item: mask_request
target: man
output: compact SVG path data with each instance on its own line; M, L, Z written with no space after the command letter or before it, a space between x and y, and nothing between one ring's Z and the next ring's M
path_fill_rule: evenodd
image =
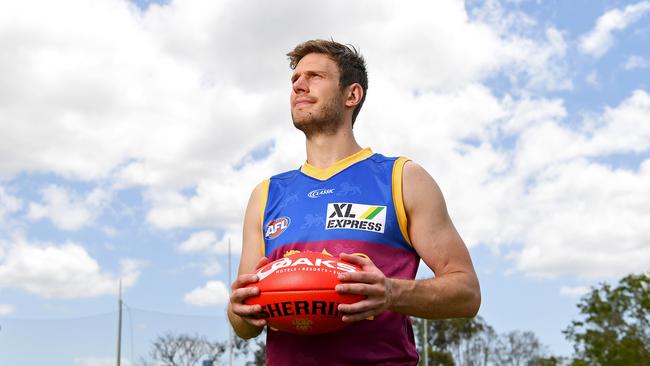
M259 305L244 305L244 299L258 294L258 288L245 286L258 280L255 272L260 266L296 251L325 252L362 267L363 272L345 273L338 278L345 283L337 286L336 292L363 295L368 298L356 303L338 305L345 321L353 324L338 331L315 336L298 336L269 329L267 335L267 365L416 365L418 361L409 315L431 319L476 316L480 303L479 285L467 248L451 222L440 188L423 168L405 158L389 158L360 147L355 140L352 128L366 95L368 85L365 62L355 49L332 41L312 40L299 45L288 54L293 70L290 103L293 123L306 137L307 161L300 169L277 175L257 186L251 195L244 219L243 246L238 278L233 284L228 313L232 326L241 338L250 338L259 335L266 323L254 316L262 311ZM435 279L414 280L420 258L433 270ZM279 219L285 223L279 233L269 223Z

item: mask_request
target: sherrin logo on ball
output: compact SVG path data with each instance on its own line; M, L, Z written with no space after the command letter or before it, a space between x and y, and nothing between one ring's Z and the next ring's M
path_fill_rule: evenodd
M268 264L257 271L259 281L246 287L258 287L261 293L257 296L248 298L245 302L250 305L255 304L261 305L260 317L266 319L269 326L273 329L298 334L316 334L335 331L349 324L342 321L342 314L338 310L338 305L354 303L364 299L364 296L348 294L338 294L334 289L337 284L341 283L336 276L343 272L350 272L361 271L360 267L323 253L307 252L300 252L277 260Z
M290 225L291 221L289 217L281 217L276 219L275 219L268 223L265 228L265 238L270 239L275 239L285 231Z

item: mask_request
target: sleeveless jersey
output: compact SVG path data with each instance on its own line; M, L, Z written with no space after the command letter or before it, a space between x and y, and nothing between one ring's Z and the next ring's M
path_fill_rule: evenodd
M365 149L323 170L305 163L300 169L276 175L265 181L262 187L262 224L264 239L263 253L272 261L297 251L325 252L337 257L341 252L367 255L387 277L414 279L420 258L409 243L406 218L402 197L402 170L407 158L389 158ZM385 311L372 319L356 322L335 332L309 336L291 334L268 329L266 345L267 365L417 365L419 357L416 350L411 323L408 316L392 311Z

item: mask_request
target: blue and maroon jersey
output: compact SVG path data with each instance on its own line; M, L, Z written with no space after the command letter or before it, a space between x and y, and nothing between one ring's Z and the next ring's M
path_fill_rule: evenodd
M300 251L324 252L336 256L343 252L368 256L387 277L414 279L420 258L411 245L407 231L407 221L402 198L402 171L407 158L390 158L365 149L326 168L320 169L305 163L301 168L274 176L264 182L262 197L262 224L264 239L263 253L272 261ZM308 336L268 330L266 347L267 365L416 365L419 361L409 317L389 310L369 320L362 320L335 332Z

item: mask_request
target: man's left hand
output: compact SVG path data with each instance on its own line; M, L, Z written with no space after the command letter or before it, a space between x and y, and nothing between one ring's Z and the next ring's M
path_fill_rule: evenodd
M382 271L374 265L370 259L357 255L353 255L341 253L339 258L345 261L360 266L363 270L360 272L344 272L338 275L339 280L347 283L337 285L335 289L337 293L344 294L354 294L366 296L368 298L352 304L340 304L338 310L345 314L342 319L345 322L352 322L367 319L379 314L390 307L392 299L391 294L392 280L386 277Z

